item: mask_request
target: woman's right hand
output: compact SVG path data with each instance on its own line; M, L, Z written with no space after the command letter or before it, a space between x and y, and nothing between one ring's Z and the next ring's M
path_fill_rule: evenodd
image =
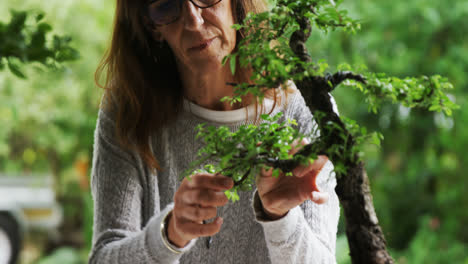
M192 239L200 237L211 236L219 232L223 221L222 217L217 217L217 207L225 205L228 201L227 197L225 196L224 191L232 188L234 184L231 178L219 174L199 173L191 176L190 180L185 178L176 192L174 196L174 207L169 217L168 232L168 238L172 244L180 248L184 247ZM204 220L216 218L212 223L203 224Z

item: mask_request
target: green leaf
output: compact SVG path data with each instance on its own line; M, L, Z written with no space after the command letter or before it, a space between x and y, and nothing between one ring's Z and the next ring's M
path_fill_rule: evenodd
M20 69L20 67L16 64L8 60L8 66L11 72L18 77L22 79L26 79L26 77Z
M236 67L236 56L238 55L234 54L230 57L230 67L232 75L235 75Z
M275 168L272 173L272 176L276 178L279 177L280 171L280 169L276 168Z
M76 60L80 58L80 53L76 50L72 48L68 47L66 48L64 48L58 52L56 56L56 60L59 62L70 61Z
M225 56L222 60L222 65L224 66L225 65L227 60L229 59L229 55L227 56Z
M235 24L231 26L233 29L238 30L242 28L242 25L236 24Z
M38 26L38 31L43 32L43 33L50 32L52 30L52 26L50 24L46 23L40 23Z
M239 200L239 197L237 193L237 190L233 189L229 190L227 190L224 192L227 198L233 202L235 202Z
M375 132L373 134L372 132L371 143L373 144L380 147L381 146L381 142L379 133Z
M36 22L40 22L44 17L44 13L39 13L36 17Z

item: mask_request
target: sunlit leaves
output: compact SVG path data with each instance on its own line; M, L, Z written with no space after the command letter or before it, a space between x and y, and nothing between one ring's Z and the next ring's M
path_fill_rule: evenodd
M382 73L377 74L373 73L365 73L367 80L367 86L351 80L346 81L343 85L354 87L361 91L366 97L366 101L369 105L369 110L376 113L384 100L388 100L395 104L399 104L411 108L418 107L426 109L430 111L444 112L446 115L450 116L454 110L460 107L451 101L447 94L447 92L453 89L453 85L445 78L439 75L430 76L398 78L396 77L388 77Z
M220 173L226 176L232 177L235 182L239 181L243 178L244 174L248 173L247 179L226 194L230 199L234 201L238 199L237 190L250 190L260 169L259 165L267 163L268 159L279 160L291 159L293 157L289 153L292 144L295 139L300 139L304 136L290 126L298 123L294 120L290 120L279 123L277 122L284 113L280 112L274 116L260 115L264 122L257 126L251 124L247 125L243 125L236 131L231 133L227 126L221 126L217 128L213 126L206 126L202 124L197 126L197 139L202 138L205 144L203 148L199 150L197 154L199 159L190 164L190 168L183 173L182 178L199 172ZM208 160L216 162L209 164L200 169L197 169ZM279 169L274 169L273 174L279 176ZM308 160L312 157L301 157Z
M339 6L329 1L317 1L303 0L299 1L281 0L276 2L270 11L258 14L249 13L242 24L232 26L237 30L241 31L245 37L240 43L237 52L223 59L224 64L229 57L231 70L234 71L236 58L239 66L244 67L248 65L254 69L251 79L255 86L243 84L238 84L235 88L235 93L233 97L223 99L234 103L240 101L240 97L246 94L248 90L255 95L261 97L259 87L275 88L288 80L299 81L307 77L324 74L329 65L322 61L306 63L295 56L289 46L289 39L292 33L300 29L298 19L305 17L309 18L319 29L325 31L340 28L353 32L359 28L359 24L348 16L346 10L340 10ZM300 72L296 69L306 69Z
M223 64L230 58L230 67L233 72L236 67L252 67L251 83L235 84L234 96L222 98L223 101L240 102L241 97L249 93L263 99L262 88L276 88L290 80L296 82L326 76L329 65L326 61L309 59L308 54L298 54L304 52L301 46L290 47L290 45L304 45L303 40L307 38L310 30L305 24L304 20L309 21L313 30L318 29L326 33L339 28L347 32L354 33L361 28L359 21L350 18L347 11L339 8L342 1L318 0L277 0L269 12L258 14L248 14L242 25L234 25L245 37L240 43L235 53L224 58ZM409 108L420 107L433 111L443 112L449 116L457 107L445 93L453 87L447 79L437 75L429 77L425 76L416 78L412 77L405 78L389 77L384 74L369 73L365 66L352 67L343 63L336 68L341 71L349 71L362 74L367 82L345 81L342 86L353 86L363 93L371 111L376 112L385 99ZM369 145L380 146L383 135L377 132L369 133L366 128L360 126L354 121L341 117L343 123L328 121L323 123L321 135L313 145L313 153L325 152L334 163L337 177L345 175L350 163L356 164L362 159L364 151ZM255 165L251 163L248 167L248 160L238 164L230 159L237 158L254 158L263 154L260 146L246 145L242 138L223 138L224 134L219 134L217 139L214 128L204 135L210 138L205 142L210 146L201 154L210 155L200 159L198 165L210 158L215 158L218 154L221 165L216 171L226 170L227 163L232 166L227 169L234 179L239 179L245 171ZM271 147L278 149L274 157L281 159L289 159L284 139L277 138L271 142ZM232 155L220 154L219 150L224 148L212 142L219 140L225 145L232 144L228 148ZM340 144L328 144L330 135L339 139ZM292 43L291 34L300 34L299 41ZM231 146L244 147L244 156L240 157L239 150ZM314 111L314 119L320 120L320 113ZM272 174L277 177L280 172L276 167ZM256 137L257 141L266 142L266 139ZM252 139L260 132L256 131L251 134ZM301 163L308 161L306 157L302 159ZM271 124L272 129L278 125ZM332 81L328 81L332 88Z

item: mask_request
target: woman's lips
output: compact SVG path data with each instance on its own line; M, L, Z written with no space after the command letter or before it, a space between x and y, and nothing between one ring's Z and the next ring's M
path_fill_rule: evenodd
M214 38L207 40L202 42L202 43L190 48L189 47L189 51L201 51L207 48L211 45L212 41L216 38Z

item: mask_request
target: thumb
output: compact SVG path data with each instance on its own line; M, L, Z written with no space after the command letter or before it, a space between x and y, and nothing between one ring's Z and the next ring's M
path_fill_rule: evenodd
M315 191L311 193L311 198L309 199L315 203L320 204L326 203L329 199L329 194L325 192L317 192Z

